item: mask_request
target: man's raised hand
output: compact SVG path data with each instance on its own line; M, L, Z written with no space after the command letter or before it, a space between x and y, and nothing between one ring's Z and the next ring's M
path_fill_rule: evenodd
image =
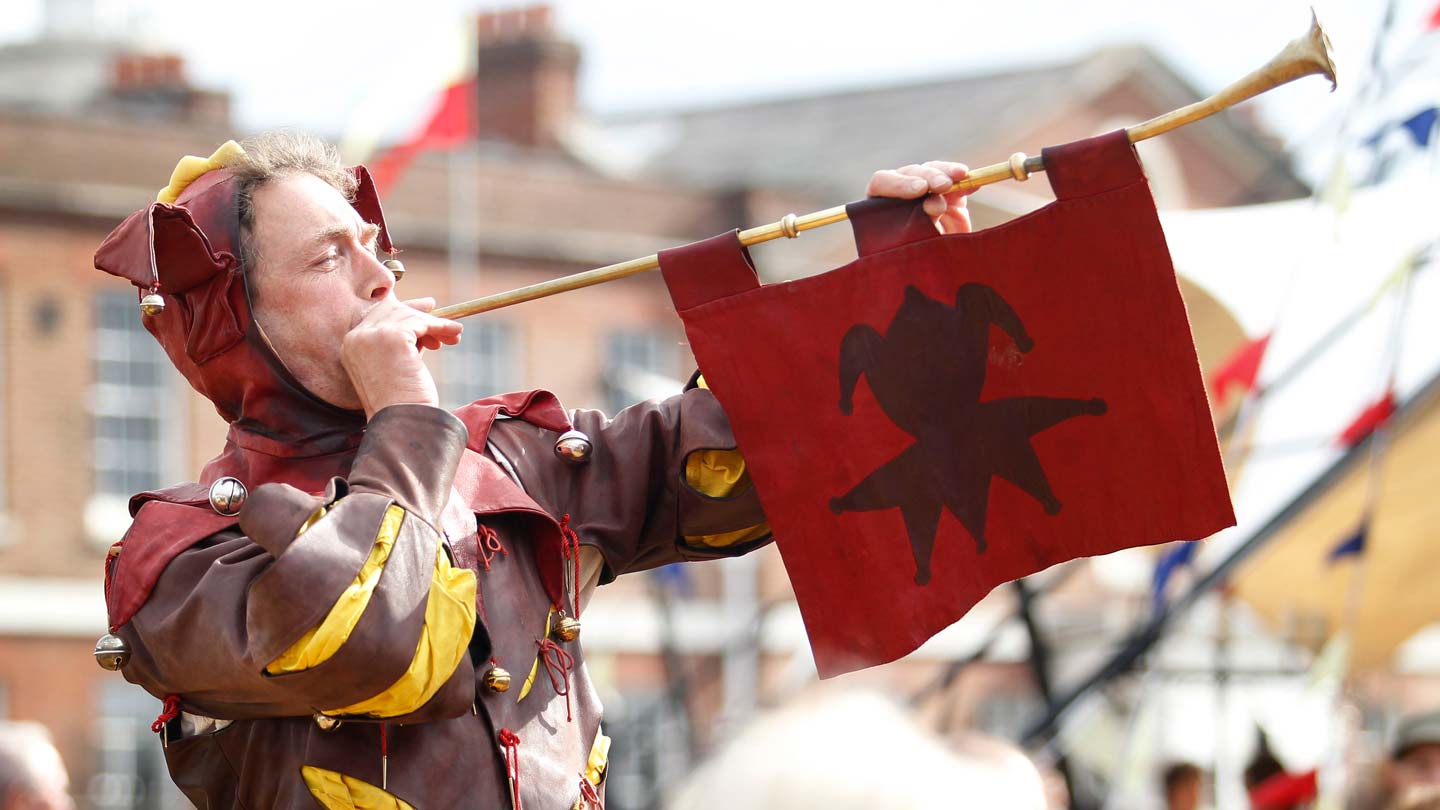
M368 419L383 408L396 404L416 404L439 405L438 393L433 377L421 358L421 351L458 343L463 327L459 322L427 314L437 306L433 298L414 299L403 302L388 296L374 307L346 334L341 347L342 363L354 386Z
M968 168L965 164L945 161L930 161L923 164L911 164L896 170L881 170L873 174L866 189L867 196L912 199L926 197L923 207L926 213L936 220L936 228L943 233L968 233L971 229L971 218L966 204L967 192L944 193L950 186L968 175Z

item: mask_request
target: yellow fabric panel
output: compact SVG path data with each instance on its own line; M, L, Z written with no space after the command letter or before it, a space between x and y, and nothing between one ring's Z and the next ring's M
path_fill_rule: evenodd
M692 487L709 498L726 498L749 487L750 481L743 456L736 450L707 450L691 453L686 459L686 481ZM689 544L718 548L755 541L770 533L770 528L767 522L752 527L718 534L686 536L686 540Z
M686 460L686 479L690 486L708 497L715 498L726 498L749 487L749 478L743 456L736 450L709 450L692 453ZM689 544L720 548L757 541L771 532L768 521L752 527L729 532L709 535L685 536ZM697 377L697 388L710 390L703 374Z
M159 191L156 198L157 202L166 203L174 203L187 187L197 179L210 171L226 166L245 155L243 148L232 139L224 143L208 158L187 155L181 158L173 171L168 185Z
M311 669L332 657L348 639L372 597L405 515L403 508L392 504L386 511L370 553L357 576L336 601L323 621L304 635L266 667L267 674L278 675ZM322 507L302 525L297 536L310 528L326 512Z
M540 662L540 654L537 653L530 670L517 696L517 703L523 700L531 691L537 675ZM556 614L556 609L552 606L547 614L544 631L540 638L548 638L551 632L553 619Z
M322 712L328 715L361 715L373 717L397 717L417 711L442 687L466 655L476 620L476 577L472 571L451 566L443 546L438 549L427 602L423 630L410 666L398 680L379 695L349 706Z
M588 758L586 769L584 775L585 779L593 785L598 787L603 779L608 765L608 755L611 744L611 738L603 734L603 731L597 731L597 735Z
M412 805L373 785L353 777L313 766L306 765L301 767L301 774L308 789L320 805L328 810L413 810Z

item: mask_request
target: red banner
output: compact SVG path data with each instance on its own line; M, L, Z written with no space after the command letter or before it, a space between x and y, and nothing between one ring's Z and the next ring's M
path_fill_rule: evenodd
M1203 538L1234 521L1202 378L1169 256L1139 161L1123 132L1046 150L1043 158L1058 201L1006 225L970 234L939 236L917 203L873 200L849 206L860 259L826 274L762 287L734 232L661 254L662 269L701 369L729 415L792 581L822 678L896 659L958 619L997 585L1070 559L1145 544Z

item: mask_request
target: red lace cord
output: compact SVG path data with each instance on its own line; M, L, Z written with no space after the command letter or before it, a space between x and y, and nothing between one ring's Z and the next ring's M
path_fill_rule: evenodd
M180 700L179 696L175 694L165 696L161 712L151 726L152 732L159 733L163 731L167 723L171 720L180 715Z
M598 794L596 787L582 774L580 778L580 793L585 809L604 810L603 803Z
M556 694L566 698L567 722L572 722L569 675L574 666L574 657L552 639L547 637L537 642L540 648L540 658Z
M388 743L387 724L381 722L379 725L382 767L381 790L388 790Z
M476 540L477 552L484 568L487 572L491 570L490 564L497 554L508 556L508 551L501 543L496 532L489 527L478 523Z
M578 537L577 533L569 527L571 517L568 513L562 516L559 526L562 537L562 554L569 563L569 567L572 578L573 618L580 619L580 559Z
M511 789L513 810L521 810L521 801L518 751L521 740L514 732L507 728L501 728L497 735L505 754L507 778Z

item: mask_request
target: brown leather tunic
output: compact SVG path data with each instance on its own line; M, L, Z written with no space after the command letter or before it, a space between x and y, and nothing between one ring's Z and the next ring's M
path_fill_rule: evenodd
M579 798L581 778L603 714L584 661L583 638L563 645L576 662L568 678L569 708L541 667L530 695L517 701L555 599L544 578L555 557L542 547L555 530L554 519L567 514L580 542L603 555L602 580L668 563L742 553L759 544L719 549L689 545L684 537L744 529L764 521L753 490L732 498L710 499L686 485L684 461L692 451L734 448L726 418L709 391L692 390L668 400L635 405L609 420L597 412L575 411L570 419L595 442L590 461L565 465L552 452L557 433L521 419L498 419L480 445L456 416L436 408L410 405L387 408L370 421L350 469L318 496L275 482L254 487L235 527L217 532L177 554L163 570L142 607L117 630L134 651L123 675L159 698L176 694L185 713L233 721L219 730L185 737L178 719L167 725L166 759L175 782L201 808L312 808L320 806L301 777L302 766L316 766L380 786L415 808L493 808L510 806L501 728L518 735L519 788L525 808L571 808ZM404 672L416 651L437 546L443 542L453 563L477 573L479 620L472 638L446 640L469 648L465 658L440 691L413 715L385 720L389 778L381 777L381 722L349 719L333 730L323 731L311 717L318 709L348 705L382 692ZM367 558L383 513L393 503L408 513L368 606L350 636L331 658L309 670L275 677L264 674L265 665L321 620ZM481 680L492 658L514 674L514 686L505 694L486 690ZM505 553L484 552L477 524L494 531ZM327 517L296 537L306 518L328 503Z

